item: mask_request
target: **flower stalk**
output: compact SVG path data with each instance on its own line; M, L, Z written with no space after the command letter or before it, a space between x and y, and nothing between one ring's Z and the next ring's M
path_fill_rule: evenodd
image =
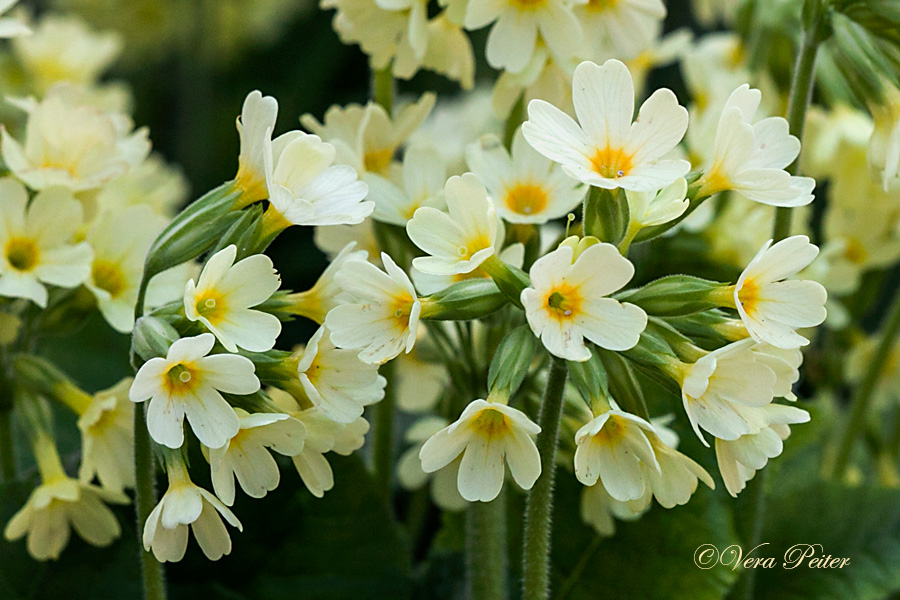
M551 359L549 376L539 414L539 423L541 430L537 437L536 443L541 459L541 475L527 495L523 539L523 600L545 600L549 598L550 540L557 447L567 370L565 362L557 359Z
M507 570L505 498L502 491L494 501L469 503L466 515L466 544L468 597L472 600L505 600L507 596L506 591L506 574Z
M134 455L136 482L135 493L135 504L137 520L137 533L140 545L144 524L157 502L155 486L155 465L153 459L150 436L146 424L144 403L136 403L134 409ZM140 551L144 594L145 600L165 600L167 596L166 592L163 567L150 552L141 547Z

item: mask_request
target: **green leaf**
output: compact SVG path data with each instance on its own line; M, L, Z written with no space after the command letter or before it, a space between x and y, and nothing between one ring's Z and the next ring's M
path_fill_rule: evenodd
M776 479L772 494L767 501L768 510L762 541L770 543L763 555L776 557L777 567L772 569L757 569L756 597L768 600L881 600L900 589L900 490L875 488L871 486L849 487L835 483L800 478L799 483L791 484L797 478L786 476ZM808 562L789 570L782 567L785 553L796 544L822 544L814 556L828 555L850 559L850 563L839 569L809 568Z
M583 570L565 600L594 600L601 598L612 600L722 600L737 577L737 572L720 565L707 570L699 569L694 562L694 553L699 546L709 543L724 548L736 542L732 519L722 494L701 488L687 505L667 510L656 505L636 522L617 522L617 533L611 538L602 540L588 559ZM553 554L554 590L558 590L596 539L594 531L579 519L579 503L582 487L571 475L561 472L554 513Z

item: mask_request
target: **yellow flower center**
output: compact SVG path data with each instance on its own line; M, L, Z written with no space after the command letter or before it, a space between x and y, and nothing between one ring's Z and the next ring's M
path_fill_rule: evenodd
M755 310L756 305L759 300L759 286L752 280L748 278L744 282L738 294L738 298L744 310L747 314L752 314Z
M388 173L389 168L393 154L393 148L383 148L385 149L375 150L368 152L364 155L364 164L366 171L372 172L384 175Z
M606 178L616 179L627 175L633 167L632 161L632 157L619 148L607 147L602 149L598 149L595 154L591 159L592 166L595 172Z
M179 363L170 368L166 373L163 379L163 385L169 395L178 396L186 394L197 386L199 382L198 371L190 364Z
M855 264L860 264L864 263L868 256L868 254L866 250L858 240L854 239L849 239L846 245L845 252L845 257L851 262Z
M525 10L533 10L541 7L546 4L547 0L510 0L511 5L514 7Z
M413 298L408 294L404 294L394 299L392 306L392 312L398 327L405 330L409 327L410 317L411 312L414 302Z
M6 246L6 257L11 267L19 271L26 272L31 271L38 263L39 252L37 246L31 239L19 237L10 239Z
M601 430L593 437L592 441L597 444L610 446L619 444L625 437L627 429L627 425L621 417L611 416L606 422Z
M118 298L127 287L125 279L118 265L114 262L102 260L96 260L92 266L92 277L94 284L97 287L108 292L112 298Z
M729 178L722 173L718 165L714 165L701 179L701 187L698 193L698 197L705 197L723 191L728 190L733 188L733 184Z
M615 8L619 1L620 0L590 0L585 7L588 11L597 13L606 11Z
M564 284L551 290L547 295L545 301L550 316L560 321L571 320L579 313L582 301L581 295L576 287Z
M491 240L486 236L481 235L468 241L465 245L458 247L457 251L461 259L466 260L470 259L472 255L491 246Z
M226 304L224 297L214 290L209 290L196 299L195 307L198 313L213 325L222 320L227 313Z
M545 209L548 203L548 196L543 187L533 184L519 184L508 191L505 200L507 207L512 211L519 214L528 215L539 214Z
M508 417L501 412L490 408L480 410L473 419L471 423L472 428L478 433L487 438L493 438L501 436L509 432L511 428Z

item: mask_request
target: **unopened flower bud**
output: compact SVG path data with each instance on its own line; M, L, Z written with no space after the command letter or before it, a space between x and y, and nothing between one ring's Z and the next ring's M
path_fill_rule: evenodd
M141 318L136 322L132 336L132 357L133 361L139 356L141 363L155 357L165 357L171 344L178 340L180 336L173 326L161 318L150 316L146 316Z
M510 395L518 389L531 367L535 348L535 337L525 324L508 333L500 343L495 353L489 369L488 380L488 387L492 394L496 390L505 390Z
M481 318L496 311L507 303L507 298L492 281L485 279L471 279L456 283L430 296L421 298L422 306L422 318L432 320L469 320Z
M718 304L711 296L715 295L718 291L727 287L717 282L686 275L674 275L658 279L634 291L623 295L617 299L625 300L642 308L648 315L659 316L675 316L691 314L715 308Z

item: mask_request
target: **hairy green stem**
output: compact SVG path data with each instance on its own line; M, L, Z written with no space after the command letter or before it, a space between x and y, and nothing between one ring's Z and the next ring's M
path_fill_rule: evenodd
M511 149L516 132L525 120L526 116L525 98L524 92L515 103L512 108L506 120L504 131L504 144L507 149Z
M388 363L381 368L382 375L387 379L387 384L384 398L377 405L376 424L373 453L375 482L379 489L386 498L390 496L392 473L393 435L393 426L396 395L395 378L396 370L393 363Z
M466 516L466 543L467 599L472 600L506 600L506 589L507 555L506 548L506 522L504 494L502 490L496 499L489 502L475 502L468 505Z
M801 46L796 57L789 96L787 114L790 133L802 141L807 111L814 87L816 59L822 35L820 30L822 26L823 17L819 16L813 20L810 27L804 31ZM790 207L777 207L773 234L774 242L782 240L790 235L792 212ZM788 172L793 175L798 172L800 160L799 156L788 168Z
M4 405L0 407L0 476L2 476L2 481L9 482L15 480L15 466L14 443L12 421L12 407Z
M392 115L394 99L394 81L391 70L391 66L389 64L386 68L373 71L372 92L372 96L374 101L385 109L389 116Z
M137 403L134 409L134 457L136 480L136 495L135 504L137 519L137 532L140 551L145 600L166 600L166 592L163 568L153 555L142 548L142 534L144 525L156 502L155 477L155 466L152 454L151 442L145 419L144 403Z
M523 541L523 600L546 600L549 596L550 540L557 447L567 369L564 361L554 358L551 363L549 376L538 419L541 429L536 442L541 460L541 475L527 495Z
M900 331L900 287L895 293L887 318L886 323L874 355L868 364L868 368L862 381L852 399L849 418L846 422L846 427L842 430L835 456L830 468L826 472L827 476L839 478L843 476L847 468L855 439L864 428L868 411L874 391L883 372L894 343Z

